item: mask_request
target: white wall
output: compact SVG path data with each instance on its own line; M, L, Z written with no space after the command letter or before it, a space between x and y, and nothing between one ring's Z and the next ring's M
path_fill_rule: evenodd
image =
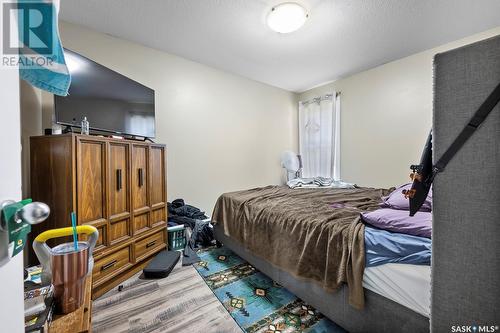
M0 69L0 99L1 103L0 116L0 201L11 199L16 200L21 200L21 150L20 127L19 82L18 71L14 69ZM0 268L0 331L12 333L24 332L23 274L23 255L19 254L8 263ZM0 245L4 247L3 241Z
M21 141L23 149L22 150L22 194L25 198L30 196L30 153L29 146L30 136L38 135L42 135L42 113L40 110L42 99L41 91L25 81L21 79L20 83L21 103L20 105L21 109Z
M79 26L63 22L59 25L63 45L156 90L157 135L156 142L167 144L167 192L169 201L182 196L188 202L204 209L210 216L217 197L224 192L264 185L280 183L282 172L279 161L282 151L297 148L296 95L286 91L218 70L169 54L89 30ZM50 103L51 96L44 93L43 104ZM46 128L49 117L45 113L43 117Z
M318 95L336 90L342 92L341 139L341 173L344 180L367 186L391 187L409 181L409 165L418 163L425 140L431 127L432 113L432 62L434 54L500 34L500 27L494 29L386 64L310 90L300 94L299 100L306 100Z

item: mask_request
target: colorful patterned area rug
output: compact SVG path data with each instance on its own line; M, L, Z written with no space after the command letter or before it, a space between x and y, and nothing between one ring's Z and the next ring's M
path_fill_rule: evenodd
M201 276L243 331L250 333L289 333L293 332L326 333L347 332L325 317L318 311L300 299L283 287L259 271L226 247L208 249L199 253L201 261L194 266Z

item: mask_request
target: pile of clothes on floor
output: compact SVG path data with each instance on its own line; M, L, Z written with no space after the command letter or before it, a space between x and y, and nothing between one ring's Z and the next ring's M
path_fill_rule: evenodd
M201 261L196 252L201 248L215 245L215 239L212 226L208 217L199 208L186 204L183 199L177 199L167 203L168 213L168 227L172 227L182 225L186 228L186 245L184 249L182 264L185 266Z

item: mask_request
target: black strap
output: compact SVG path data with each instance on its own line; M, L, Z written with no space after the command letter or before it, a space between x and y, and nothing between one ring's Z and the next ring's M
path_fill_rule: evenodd
M446 166L454 156L462 147L484 121L498 103L500 100L500 82L479 108L469 122L434 166L431 181L437 173L443 171Z

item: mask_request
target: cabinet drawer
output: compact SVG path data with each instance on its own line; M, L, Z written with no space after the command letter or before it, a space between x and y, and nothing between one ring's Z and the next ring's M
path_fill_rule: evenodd
M140 240L136 241L135 246L135 251L136 261L138 261L145 257L149 254L155 252L159 247L163 247L165 244L165 229L155 233L147 237Z
M131 265L131 259L130 246L127 246L119 250L106 256L95 262L93 270L93 276L94 284L98 284L114 276L114 274Z

